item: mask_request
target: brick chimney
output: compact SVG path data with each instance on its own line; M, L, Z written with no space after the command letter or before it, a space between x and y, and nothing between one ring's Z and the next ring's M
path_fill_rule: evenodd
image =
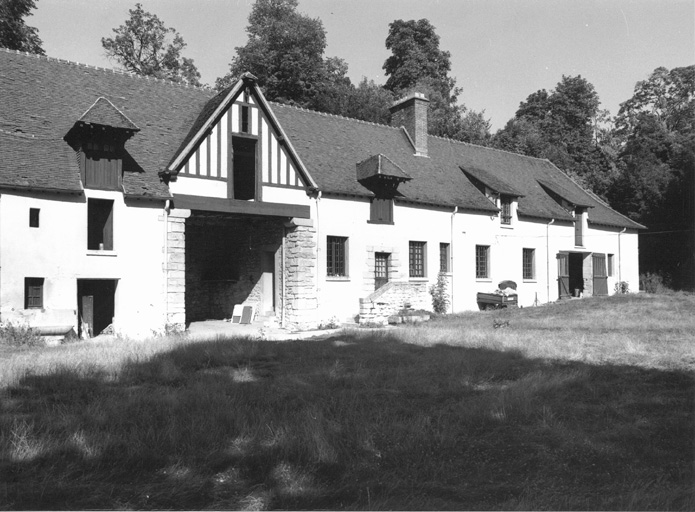
M427 113L429 100L421 93L415 92L395 102L390 108L391 114L391 125L395 127L404 126L414 145L416 156L428 156L428 124Z

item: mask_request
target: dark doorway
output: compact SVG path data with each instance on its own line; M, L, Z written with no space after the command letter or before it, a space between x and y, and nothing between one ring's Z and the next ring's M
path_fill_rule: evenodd
M79 323L79 329L80 333L85 332L91 337L98 335L107 327L112 324L115 313L115 293L117 284L117 280L97 279L78 279L77 283Z
M572 296L579 297L584 291L583 262L583 253L569 253L569 286Z
M375 290L377 290L383 286L388 282L389 262L390 253L377 252L375 255Z

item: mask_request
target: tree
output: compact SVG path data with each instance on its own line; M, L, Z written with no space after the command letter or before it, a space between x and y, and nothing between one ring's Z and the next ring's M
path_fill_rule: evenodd
M171 80L177 82L200 87L200 75L192 59L182 57L181 52L187 45L178 32L173 28L169 28L155 15L143 10L142 5L137 3L134 10L129 10L130 17L124 24L112 31L116 34L114 38L102 38L101 42L108 58L115 60L126 70L139 75Z
M621 173L608 197L615 207L637 221L646 225L650 229L640 239L640 266L643 271L654 272L663 276L676 288L695 289L695 65L669 70L660 66L646 80L637 82L632 98L622 103L616 121L616 132L621 144L618 157Z
M324 59L323 55L326 45L326 34L320 19L313 19L297 11L298 0L257 0L249 16L249 23L246 29L249 37L245 46L236 48L237 53L230 64L230 73L216 80L216 89L221 89L233 83L245 72L250 72L257 77L259 84L268 100L311 108L321 105L332 105L333 109L340 91L348 87L347 66L343 60L336 58Z
M35 0L0 0L0 46L9 49L22 51L30 53L44 55L45 53L42 47L42 42L38 35L38 29L26 25L23 18L32 15L31 11L36 8Z
M483 114L470 111L456 102L462 90L456 86L456 80L448 75L451 69L450 53L439 48L440 39L431 23L426 19L405 21L397 20L389 25L389 33L386 40L386 48L392 52L385 62L383 68L388 78L384 87L398 97L414 92L424 93L430 101L428 112L428 130L430 134L471 142L481 143L489 140L489 122L483 118Z
M549 92L543 89L532 93L519 107L514 117L492 140L496 147L540 158L547 158L582 184L603 197L606 193L616 173L611 152L602 144L610 139L600 125L605 122L605 112L599 109L600 101L593 85L580 76L573 77L563 76L555 89Z

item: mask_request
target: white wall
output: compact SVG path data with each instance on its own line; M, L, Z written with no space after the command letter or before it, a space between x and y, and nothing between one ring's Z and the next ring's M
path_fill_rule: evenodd
M114 200L114 251L87 251L87 203L84 198L65 196L2 194L0 198L0 312L3 321L26 321L36 326L77 324L77 279L118 279L115 300L115 327L126 333L140 335L149 334L151 329L160 329L164 322L163 279L163 239L162 204L142 201L142 207L126 206L122 194L118 192L87 190L86 197ZM44 310L24 310L24 277L44 277ZM40 208L40 228L29 228L29 208Z
M368 199L323 197L319 202L318 223L318 271L319 321L335 316L341 319L356 315L359 310L359 298L367 297L373 290L373 281L369 275L374 260L367 258L372 251L392 253L392 264L399 269L393 280L409 282L409 241L423 241L427 243L427 266L426 279L428 285L435 284L439 268L439 243L449 243L453 257L453 288L449 288L454 312L477 309L476 293L494 291L500 281L510 279L518 284L519 305L526 307L558 300L558 281L557 254L561 251L614 254L614 273L608 279L608 290L611 295L620 274L634 292L638 289L637 233L620 234L620 251L618 245L619 228L601 228L585 224L583 247L575 247L574 225L570 222L552 222L545 220L514 217L511 226L502 226L499 216L461 210L452 216L453 210L430 208L396 203L394 207L394 225L369 224L370 206ZM326 277L326 240L329 235L348 237L348 258L349 276L345 278ZM475 245L490 245L490 273L487 279L476 279ZM523 248L535 250L535 279L523 280ZM312 219L317 220L315 202L312 208Z

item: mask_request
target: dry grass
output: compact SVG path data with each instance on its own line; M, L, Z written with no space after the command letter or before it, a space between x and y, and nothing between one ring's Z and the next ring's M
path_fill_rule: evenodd
M0 352L0 509L166 508L171 509L546 509L695 509L693 493L693 447L695 340L695 296L640 296L593 300L519 311L467 314L395 330L344 332L330 339L279 343L222 339L191 343L182 338L137 342L122 340ZM508 328L493 328L501 320L510 322Z

